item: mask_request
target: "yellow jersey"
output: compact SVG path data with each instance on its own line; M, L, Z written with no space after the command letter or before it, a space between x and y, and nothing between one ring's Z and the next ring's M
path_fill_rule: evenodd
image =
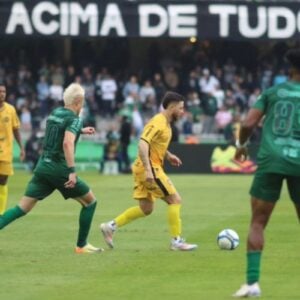
M4 105L0 110L0 161L2 161L11 162L13 158L13 138L14 140L13 130L16 129L20 128L20 122L15 109L13 106L7 103L4 103Z
M165 156L172 136L172 132L171 127L165 116L161 113L154 116L146 125L144 128L140 138L145 141L149 144L149 156L151 165L158 166L162 166L164 161ZM139 156L136 161L137 165L143 164Z

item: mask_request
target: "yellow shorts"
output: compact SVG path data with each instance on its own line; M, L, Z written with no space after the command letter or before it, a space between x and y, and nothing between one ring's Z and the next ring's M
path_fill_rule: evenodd
M8 176L13 175L14 171L13 173L13 166L12 162L0 161L0 175L6 175Z
M175 194L177 193L176 189L164 171L161 167L153 167L154 177L155 181L153 184L149 184L146 180L145 171L143 167L139 166L133 165L132 170L133 171L134 183L133 198L137 200L143 199L147 199L153 201L159 198L163 200L166 196Z

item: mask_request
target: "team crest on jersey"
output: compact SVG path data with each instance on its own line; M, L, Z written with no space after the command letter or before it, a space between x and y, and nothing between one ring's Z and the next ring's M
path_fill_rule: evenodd
M288 90L284 89L279 89L277 92L278 97L282 98L286 98L287 97L289 93Z

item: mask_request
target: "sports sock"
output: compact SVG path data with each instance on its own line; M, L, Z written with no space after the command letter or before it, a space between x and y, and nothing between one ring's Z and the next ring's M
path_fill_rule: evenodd
M0 185L0 215L2 215L6 209L7 201L8 192L8 188L7 185Z
M249 251L247 254L247 282L249 285L259 281L260 271L260 267L261 253L263 252L259 251Z
M170 233L173 238L181 236L181 221L180 214L181 204L171 204L169 205L168 206L167 214L168 216L168 221Z
M18 205L13 208L8 209L3 215L0 215L0 229L2 229L7 226L7 225L15 220L20 217L24 216L26 214Z
M82 207L79 218L79 229L78 233L77 246L80 247L84 247L87 243L87 239L90 229L91 224L95 210L97 203L96 199L95 201L90 204L90 205L86 207Z
M115 224L119 227L124 225L136 219L143 217L145 217L145 215L144 213L139 206L134 206L136 207L132 207L124 211L124 212L114 219Z

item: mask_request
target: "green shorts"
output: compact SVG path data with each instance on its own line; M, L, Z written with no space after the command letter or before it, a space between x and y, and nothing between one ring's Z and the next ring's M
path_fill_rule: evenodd
M280 197L282 186L284 179L286 179L288 189L291 200L296 203L300 203L300 176L295 176L276 173L272 173L256 172L250 191L251 196L265 201L276 202Z
M71 198L75 198L80 197L88 193L90 189L89 186L78 177L77 178L77 182L74 188L68 189L64 187L64 183L68 180L68 175L54 176L49 174L35 173L34 174L27 186L25 193L25 196L37 199L42 200L51 194L55 189L59 190L62 195L65 199Z

